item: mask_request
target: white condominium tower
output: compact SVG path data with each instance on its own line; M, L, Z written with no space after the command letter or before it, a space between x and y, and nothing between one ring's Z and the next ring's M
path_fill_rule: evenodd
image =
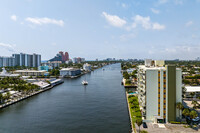
M33 67L37 67L41 65L41 55L37 54L33 53L35 54L29 54L22 53L18 54L13 54L13 56L15 60L15 66L24 66Z
M176 66L169 65L165 65L164 61L158 60L153 61L149 59L145 61L145 65L140 65L138 68L138 98L142 112L143 119L147 121L153 121L157 123L163 123L172 121L176 121L177 117L181 115L177 109L176 108L176 103L181 102L182 102L182 73L181 69L174 67Z

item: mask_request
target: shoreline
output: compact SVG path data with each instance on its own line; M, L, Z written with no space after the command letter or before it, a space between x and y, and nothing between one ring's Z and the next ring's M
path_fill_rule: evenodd
M29 98L36 95L51 89L58 85L62 84L63 83L65 82L61 79L57 79L57 81L52 83L50 86L45 87L45 88L40 90L36 92L34 92L23 97L20 97L16 99L18 100L14 100L10 102L5 103L1 105L0 104L0 109L6 108L7 107L11 105L19 102Z

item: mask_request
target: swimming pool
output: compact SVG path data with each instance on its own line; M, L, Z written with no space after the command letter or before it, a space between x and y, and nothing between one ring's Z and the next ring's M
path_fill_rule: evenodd
M134 93L127 93L132 95L134 94L137 94L137 92L132 92Z

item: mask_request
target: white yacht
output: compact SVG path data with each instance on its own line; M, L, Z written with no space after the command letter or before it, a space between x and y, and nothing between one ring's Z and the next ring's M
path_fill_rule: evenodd
M88 82L85 80L83 80L82 83L84 85L88 85Z

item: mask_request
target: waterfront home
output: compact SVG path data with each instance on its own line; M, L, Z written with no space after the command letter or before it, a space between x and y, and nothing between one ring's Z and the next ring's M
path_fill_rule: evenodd
M50 73L45 70L39 70L41 71L35 70L17 70L13 72L15 73L13 74L18 74L22 76L45 76L50 75L48 74Z
M62 68L60 71L60 76L65 77L77 76L81 74L81 70L80 69L72 68Z
M186 98L192 98L192 97L196 98L200 96L200 86L185 86L185 90L186 90L185 94L184 94ZM193 96L191 95L193 92L194 95Z
M87 71L91 71L91 65L87 63L86 62L83 66L83 70Z

